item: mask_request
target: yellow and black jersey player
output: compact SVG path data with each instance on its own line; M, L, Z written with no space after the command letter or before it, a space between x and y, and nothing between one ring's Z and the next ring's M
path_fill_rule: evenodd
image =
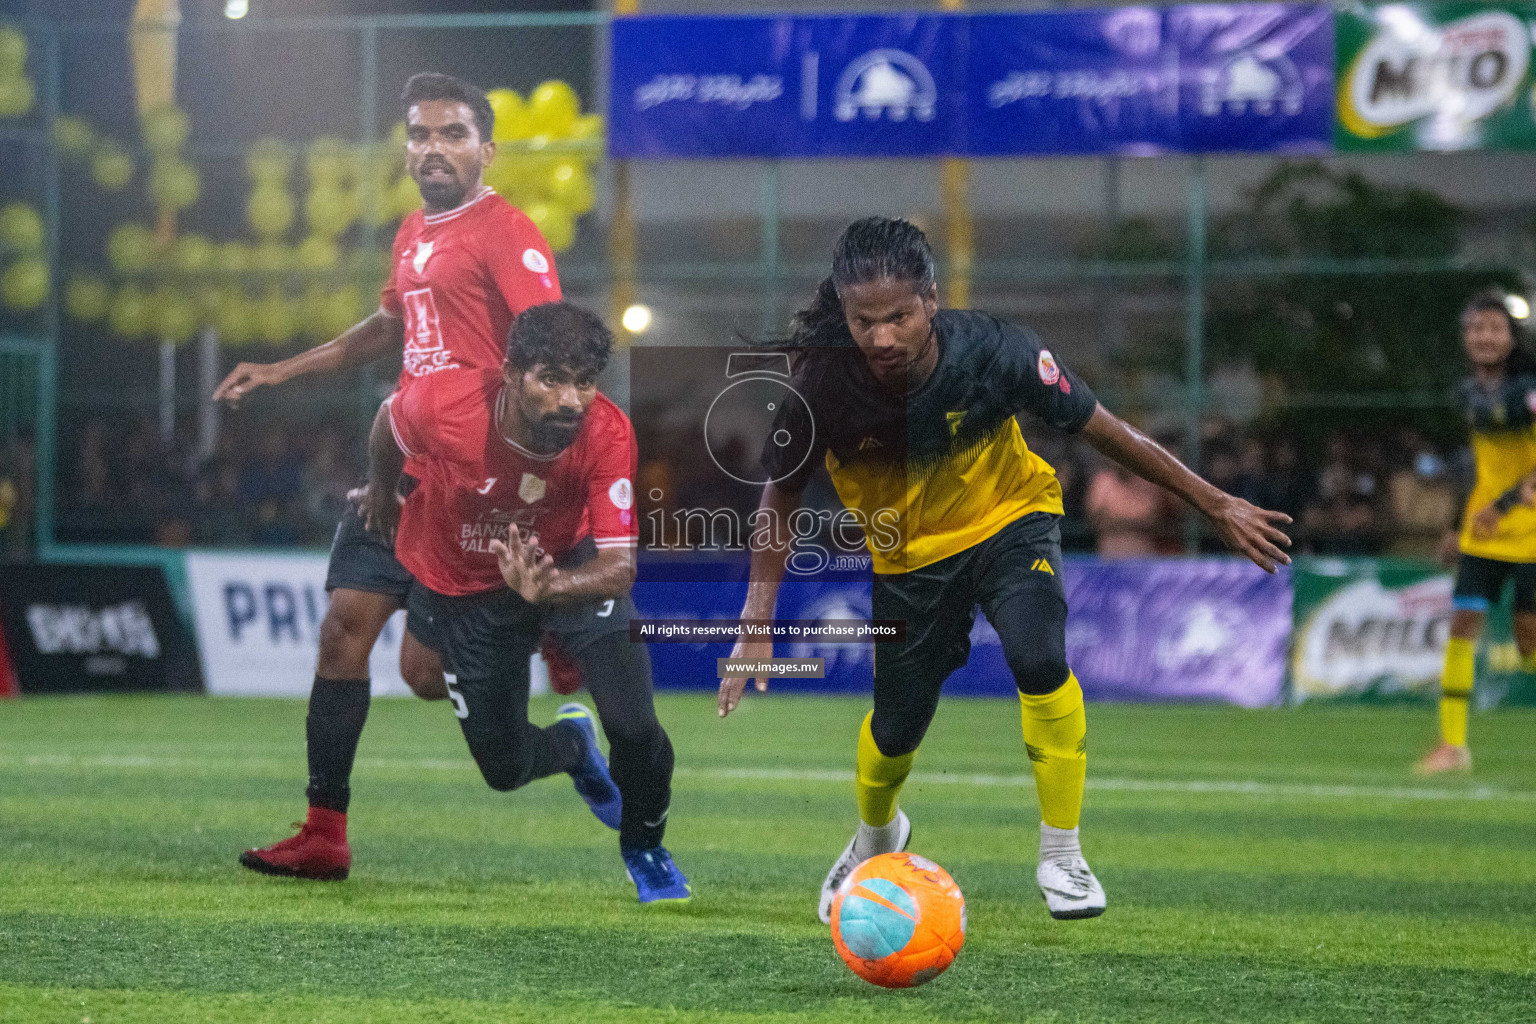
M808 404L784 403L776 437L814 438L811 458L771 441L765 446L763 507L781 524L797 509L810 472L824 462L844 505L883 525L868 536L873 565L873 618L906 621L905 638L876 645L873 708L858 731L856 785L860 825L823 883L819 913L826 922L837 887L852 868L870 856L905 848L912 827L896 800L936 709L943 681L969 657L969 636L978 604L996 629L1020 696L1025 746L1037 782L1042 818L1037 882L1053 917L1068 919L1102 914L1106 896L1083 858L1077 834L1086 766L1086 728L1082 691L1065 660L1066 609L1060 551L1061 488L1051 467L1027 446L1014 416L1027 411L1062 431L1079 432L1099 451L1184 498L1207 517L1227 543L1269 571L1287 562L1284 514L1264 511L1207 483L1154 442L1102 408L1088 387L1029 331L973 310L939 310L933 254L921 230L903 220L871 217L848 226L836 245L832 274L793 322L794 387ZM754 553L743 619L772 619L785 566L785 548L764 545ZM737 707L747 678L723 679L717 708L723 717ZM762 660L772 655L772 643L742 640L732 656Z
M1462 344L1473 372L1459 384L1459 397L1471 435L1476 477L1458 530L1446 540L1447 555L1454 553L1457 565L1450 636L1447 642L1439 707L1440 742L1416 767L1420 775L1469 770L1468 707L1474 684L1475 644L1489 609L1499 601L1507 584L1513 587L1515 637L1524 671L1536 671L1536 508L1532 508L1532 490L1536 485L1536 361L1519 343L1521 331L1502 293L1490 291L1475 296L1464 308L1461 319Z

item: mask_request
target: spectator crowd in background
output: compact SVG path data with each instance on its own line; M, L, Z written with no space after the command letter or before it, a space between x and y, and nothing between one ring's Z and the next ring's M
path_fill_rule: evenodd
M229 547L326 547L344 507L347 491L360 483L365 467L361 430L339 421L244 424L224 431L211 454L197 455L190 429L163 445L154 420L95 417L66 429L60 449L56 537L63 542ZM1259 505L1291 515L1297 552L1336 555L1397 555L1432 559L1445 532L1458 518L1465 452L1442 451L1411 427L1380 436L1332 434L1318 452L1304 452L1292 437L1245 433L1221 422L1211 422L1202 440L1202 473L1216 485ZM1106 462L1078 438L1039 436L1031 442L1057 469L1067 510L1062 537L1067 550L1094 551L1107 558L1170 555L1185 551L1185 516L1176 498ZM641 429L641 492L664 491L666 507L756 506L752 489L720 487L721 476L709 459L668 459L667 451L687 451ZM32 474L30 444L20 439L0 447L0 557L23 558L28 554ZM807 501L835 508L830 487L812 487ZM1207 536L1201 549L1216 552L1220 543Z

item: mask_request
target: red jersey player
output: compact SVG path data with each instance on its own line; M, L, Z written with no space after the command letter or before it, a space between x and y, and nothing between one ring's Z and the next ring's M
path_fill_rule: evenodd
M448 367L498 367L502 361L505 336L514 316L529 306L559 299L560 288L548 245L527 217L482 184L482 167L494 157L493 113L481 90L450 76L426 73L409 79L401 99L407 122L406 166L421 192L425 208L406 217L396 236L389 279L378 311L332 341L273 365L240 363L212 396L233 405L256 387L279 384L300 375L344 369L404 349L400 384ZM388 545L368 535L356 509L344 516L333 542L325 585L332 596L320 632L320 650L307 721L310 813L301 834L270 847L243 852L240 863L259 872L310 878L345 879L351 863L346 831L350 772L369 705L369 654L389 616L407 606L407 628L401 651L401 676L422 697L446 698L440 660L412 578Z
M637 454L634 431L624 412L596 390L595 381L608 359L613 339L598 317L564 302L532 307L515 320L502 370L452 370L423 377L400 391L379 411L370 440L370 471L365 508L371 527L396 536L396 555L428 591L428 607L450 671L449 688L466 742L488 785L503 792L559 772L569 772L596 816L619 831L621 853L642 902L688 899L689 885L661 843L667 818L673 760L671 744L654 713L648 652L627 635L638 532L633 484ZM539 729L528 721L529 665L545 616L603 601L594 617L605 622L574 655L601 669L584 673L612 748L612 778L599 751L591 714L580 704L565 704L553 725ZM421 480L401 509L393 496L407 458ZM577 566L560 565L589 530L597 556Z

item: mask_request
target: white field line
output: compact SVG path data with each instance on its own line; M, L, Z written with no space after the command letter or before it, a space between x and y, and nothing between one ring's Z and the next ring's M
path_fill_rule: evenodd
M1099 791L1226 795L1354 800L1365 799L1536 803L1536 792L1507 790L1490 787L1447 788L1296 783L1232 780L1089 777L1086 788ZM0 757L0 767L83 769L253 769L281 771L293 768L294 759L225 757L197 758L149 755L78 755L46 753ZM674 773L681 778L853 784L853 771L841 770L753 767L697 768L678 766ZM1035 785L1032 775L913 772L909 778L912 783L983 788L1023 788ZM473 765L467 756L459 759L358 758L359 767L412 770L473 772Z

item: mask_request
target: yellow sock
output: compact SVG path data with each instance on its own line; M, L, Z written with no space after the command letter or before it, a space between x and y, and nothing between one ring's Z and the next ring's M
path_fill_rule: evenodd
M1086 762L1086 722L1082 690L1074 675L1069 674L1067 681L1052 693L1040 697L1020 693L1023 736L1035 777L1043 822L1055 828L1072 829L1078 826L1085 782Z
M1455 746L1465 746L1467 742L1468 704L1473 689L1475 649L1472 640L1451 637L1447 643L1439 709L1442 742Z
M872 711L863 721L859 735L857 755L856 787L860 818L865 824L879 828L888 824L895 818L897 797L914 763L915 752L897 757L888 757L880 752L871 732Z

